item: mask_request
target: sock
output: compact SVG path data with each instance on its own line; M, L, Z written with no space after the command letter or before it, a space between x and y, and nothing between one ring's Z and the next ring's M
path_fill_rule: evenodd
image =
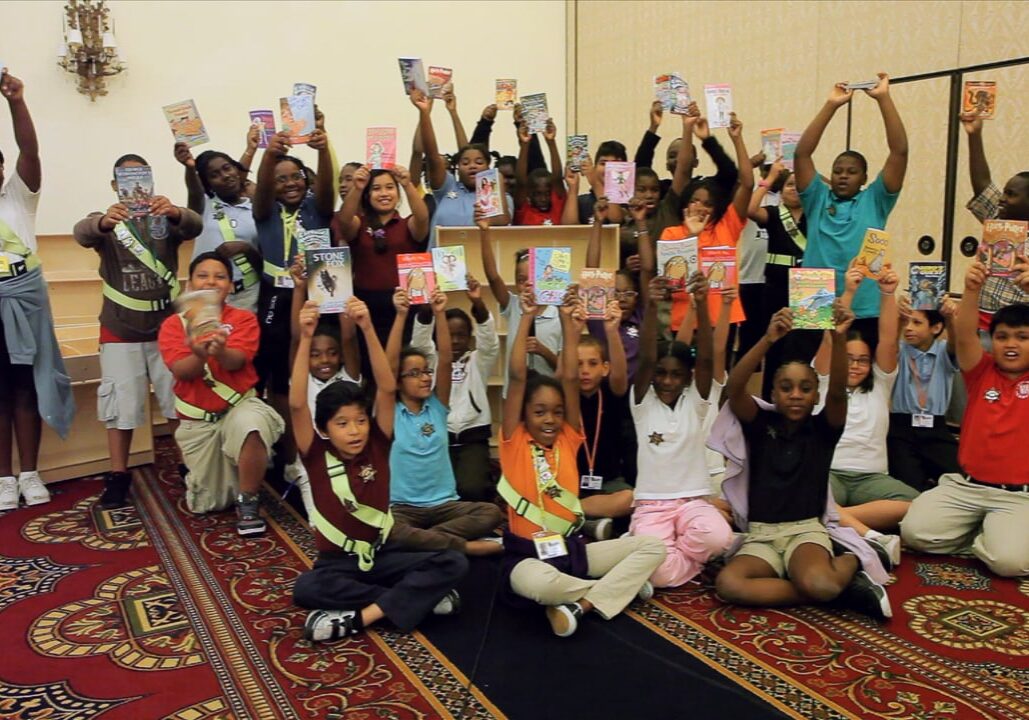
M864 535L863 537L870 540L878 538L883 536L883 534L875 530L869 529Z

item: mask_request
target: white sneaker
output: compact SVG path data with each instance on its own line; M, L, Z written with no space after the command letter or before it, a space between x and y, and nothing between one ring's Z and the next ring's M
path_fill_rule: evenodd
M885 548L892 564L894 568L900 565L901 559L901 539L899 535L882 534L872 540Z
M18 482L16 478L12 476L0 477L0 511L4 511L17 509L19 505L19 497Z
M637 594L637 598L642 602L648 602L654 595L655 589L652 583L648 580L642 585Z
M19 474L18 483L19 490L27 505L32 506L46 503L51 500L50 494L43 483L37 471L30 471Z

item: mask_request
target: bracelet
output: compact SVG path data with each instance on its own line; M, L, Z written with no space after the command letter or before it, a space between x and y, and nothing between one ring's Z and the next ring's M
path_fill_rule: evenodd
M887 292L880 289L880 294L884 296L892 296L896 293L893 291Z
M649 235L649 230L645 228L638 230L634 231L634 238L638 238L643 235Z

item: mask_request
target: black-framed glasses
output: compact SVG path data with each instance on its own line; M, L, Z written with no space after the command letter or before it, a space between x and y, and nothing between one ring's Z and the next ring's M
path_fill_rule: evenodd
M401 378L414 378L416 379L425 376L432 377L434 374L434 370L429 368L423 368L421 369L412 369L399 374Z

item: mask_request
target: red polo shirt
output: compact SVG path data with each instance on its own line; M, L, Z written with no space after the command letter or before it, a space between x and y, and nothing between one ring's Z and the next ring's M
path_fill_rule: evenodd
M550 201L550 209L545 212L538 210L527 200L517 207L513 224L517 226L561 225L561 218L566 197L560 195L552 189Z
M412 237L408 227L408 218L403 218L395 210L393 215L382 228L377 230L372 228L365 217L360 218L361 222L356 236L350 243L354 288L359 290L378 291L392 291L398 286L397 254L426 252L427 239L419 242ZM385 252L375 251L375 232L381 233L385 246Z
M963 373L968 399L961 430L959 449L959 462L965 473L983 482L1002 484L1029 484L1029 464L1019 461L1026 447L1026 429L1029 425L1029 371L1014 380L1000 373L991 354L984 352L979 362L972 370Z

